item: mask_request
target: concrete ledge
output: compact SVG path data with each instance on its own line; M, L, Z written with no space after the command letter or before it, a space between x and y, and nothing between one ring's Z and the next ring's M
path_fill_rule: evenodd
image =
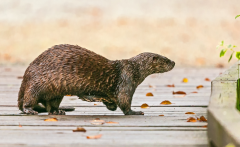
M229 144L233 144L237 147L238 146L240 147L240 114L238 110L236 108L236 99L237 95L236 91L238 74L237 69L238 71L238 63L236 63L226 71L211 82L212 89L209 106L208 109L208 136L209 140L212 144L212 146L223 147L224 147Z

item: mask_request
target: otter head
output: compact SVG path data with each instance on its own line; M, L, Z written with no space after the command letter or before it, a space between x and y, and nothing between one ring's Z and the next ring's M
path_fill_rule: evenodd
M153 65L151 67L151 71L154 73L162 73L167 72L173 69L175 65L175 62L171 60L164 56L156 54L150 53L149 54L150 56L148 61L149 65Z

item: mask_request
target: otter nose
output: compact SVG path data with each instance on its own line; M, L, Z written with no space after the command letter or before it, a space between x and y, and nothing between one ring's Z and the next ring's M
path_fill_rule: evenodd
M172 62L173 66L175 66L175 62L173 60Z

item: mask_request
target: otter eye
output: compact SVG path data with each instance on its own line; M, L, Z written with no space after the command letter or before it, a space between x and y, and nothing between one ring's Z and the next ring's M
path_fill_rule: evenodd
M157 63L157 57L153 57L153 63Z

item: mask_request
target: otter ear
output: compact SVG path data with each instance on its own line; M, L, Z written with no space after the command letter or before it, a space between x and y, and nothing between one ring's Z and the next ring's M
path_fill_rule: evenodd
M153 57L152 60L153 63L157 63L157 57Z

